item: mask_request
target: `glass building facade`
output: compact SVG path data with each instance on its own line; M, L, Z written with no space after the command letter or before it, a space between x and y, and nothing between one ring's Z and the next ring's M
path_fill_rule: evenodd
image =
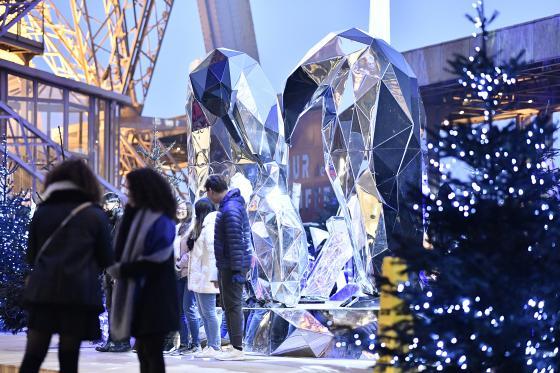
M130 99L126 96L113 93L89 85L58 77L52 74L5 61L0 60L0 136L5 134L8 145L8 156L20 166L16 183L18 188L39 190L43 175L56 162L69 157L77 157L85 159L99 177L101 183L110 191L120 184L119 167L119 112L122 107L130 105Z

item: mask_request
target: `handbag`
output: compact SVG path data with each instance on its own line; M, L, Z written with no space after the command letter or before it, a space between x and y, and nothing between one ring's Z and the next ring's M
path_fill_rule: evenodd
M47 239L43 244L37 254L34 262L36 266L40 257L51 243L54 238L73 218L81 211L94 204L91 202L86 202L81 204L72 210L70 213Z

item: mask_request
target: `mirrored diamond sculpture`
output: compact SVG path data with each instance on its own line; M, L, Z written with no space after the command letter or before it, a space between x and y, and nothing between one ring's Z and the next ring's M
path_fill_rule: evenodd
M286 175L288 150L284 134L284 125L276 94L257 62L244 53L221 48L213 51L191 72L188 83L186 108L187 116L188 156L192 198L197 198L205 192L201 190L208 174L222 174L228 179L231 187L238 187L248 204L248 210L256 256L257 275L252 279L257 295L291 306L297 304L300 297L301 283L308 264L307 243L305 233L298 211L293 205L288 192Z
M287 80L283 96L283 110L288 144L302 116L310 111L320 111L322 120L322 137L326 172L337 197L351 239L353 251L353 281L359 284L363 292L371 294L375 289L373 273L380 270L382 256L387 255L393 245L396 232L405 232L417 235L420 243L423 234L414 227L407 205L407 190L411 187L421 188L423 167L423 129L425 125L425 116L416 77L402 55L383 41L375 39L356 28L336 34L331 33L311 49Z

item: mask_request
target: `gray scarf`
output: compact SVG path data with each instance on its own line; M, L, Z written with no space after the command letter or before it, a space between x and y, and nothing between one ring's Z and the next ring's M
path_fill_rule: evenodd
M145 242L147 234L153 225L163 214L144 209L137 212L132 222L124 248L121 260L121 263L128 263L140 261L147 261L157 263L162 263L169 259L173 253L173 245L147 256L143 255L145 248ZM130 337L135 305L134 298L137 286L142 287L144 281L138 281L133 278L121 278L116 280L113 288L112 301L112 311L110 314L111 335L114 340L121 340Z
M44 201L48 199L54 192L66 190L81 190L77 185L70 181L66 180L67 181L61 181L55 182L50 185L46 188L44 192L39 195L41 200Z

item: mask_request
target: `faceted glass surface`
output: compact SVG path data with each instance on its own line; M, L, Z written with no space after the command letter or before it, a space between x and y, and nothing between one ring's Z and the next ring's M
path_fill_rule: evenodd
M288 194L287 181L288 148L285 141L283 120L278 102L278 98L257 62L244 53L221 48L211 52L189 76L186 109L187 115L188 155L191 196L194 200L202 195L204 182L209 174L221 174L227 178L231 187L238 187L247 203L256 257L252 281L255 292L260 299L282 303L290 306L299 303L301 283L308 266L308 256L306 236L298 211L294 207Z
M383 41L376 39L357 29L351 29L341 33L329 35L311 49L287 80L283 97L286 139L288 143L302 116L311 110L322 110L322 137L326 171L339 202L353 251L352 258L352 277L349 281L360 285L362 291L371 294L375 291L374 273L380 271L382 257L390 252L396 233L403 232L416 234L420 243L423 234L413 226L406 192L412 187L421 188L423 168L423 129L425 125L425 116L416 78L403 56ZM336 250L321 260L330 260ZM325 271L333 270L324 265Z
M313 309L259 308L245 309L247 323L244 338L246 351L269 355L329 358L347 358L351 359L366 358L371 358L371 345L374 341L372 337L377 329L377 320L376 313L373 309L331 308L322 308Z

